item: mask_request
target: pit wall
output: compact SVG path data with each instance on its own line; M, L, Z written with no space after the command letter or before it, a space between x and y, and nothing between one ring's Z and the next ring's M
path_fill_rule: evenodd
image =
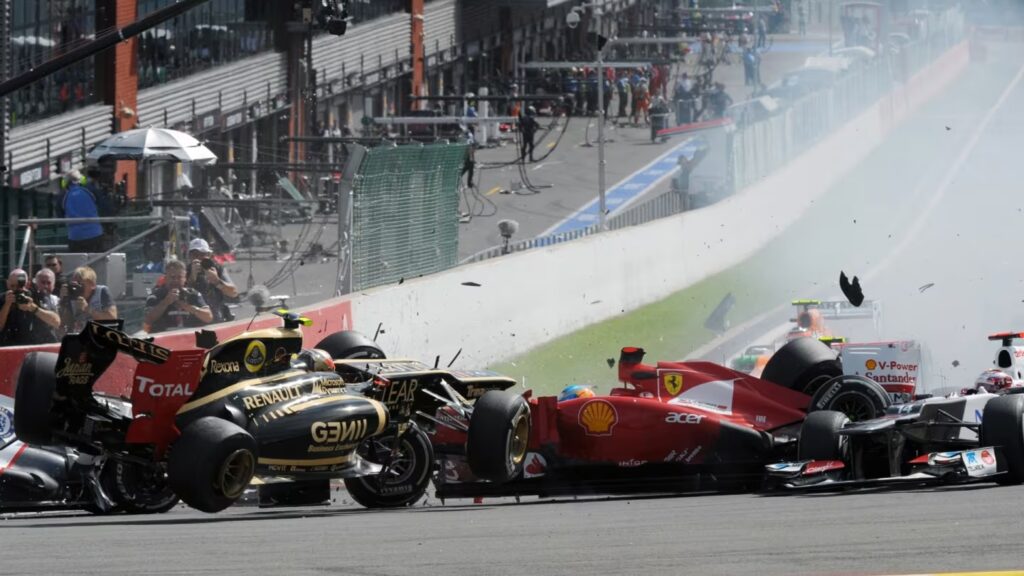
M378 342L390 355L430 360L439 355L443 366L457 353L459 367L480 367L504 360L563 335L664 298L744 260L802 216L812 202L855 167L906 117L940 92L966 69L969 57L968 43L962 42L824 140L765 179L712 206L646 224L459 267L446 272L331 300L304 312L315 322L305 330L305 346L312 346L330 332L352 328L372 335L381 327ZM0 394L13 396L17 370L23 356L32 349L56 351L57 346L0 348ZM121 356L96 386L102 392L127 393L135 361ZM158 335L156 342L173 349L195 345L192 332ZM216 328L221 341L245 330L250 323L239 321ZM251 325L255 328L277 325L279 319L265 314Z

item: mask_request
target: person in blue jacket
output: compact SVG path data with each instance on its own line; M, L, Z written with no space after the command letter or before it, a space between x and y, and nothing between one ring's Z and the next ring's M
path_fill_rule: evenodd
M66 190L62 204L63 211L66 218L99 218L99 211L96 197L86 186L86 180L79 170L71 170L62 180L62 186ZM96 253L104 251L104 230L99 222L68 223L68 247L70 253Z

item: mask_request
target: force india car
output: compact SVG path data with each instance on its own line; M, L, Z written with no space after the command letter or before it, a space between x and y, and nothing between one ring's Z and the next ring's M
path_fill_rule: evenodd
M823 411L810 414L801 427L797 461L770 464L766 469L772 481L788 488L823 488L896 483L951 483L984 480L993 480L1002 484L1018 484L1024 481L1024 388L1020 378L1024 349L1013 342L1024 337L1024 333L999 333L988 338L1002 343L994 358L995 369L986 370L976 379L975 386L945 398L925 398L889 407L883 417L854 422L839 412Z
M448 381L456 382L464 392L510 387L513 381L483 372L470 385L443 371L392 379L338 369L332 359L375 355L376 346L364 338L344 331L327 337L319 345L331 351L301 350L301 325L309 321L283 311L284 327L248 332L207 349L167 350L147 340L132 338L117 328L91 321L81 333L63 338L59 354L32 352L24 359L18 376L13 417L16 438L42 452L72 451L81 462L91 462L80 471L86 491L78 495L94 510L165 511L179 498L192 507L209 512L221 511L237 500L254 479L270 492L266 497L289 504L321 499L329 478L343 478L351 497L369 507L402 506L420 499L430 481L435 459L429 437L417 424L414 408L435 412L441 405L473 418L473 407ZM120 352L138 358L129 400L95 393L92 386ZM509 461L506 438L493 446L470 434L469 438L498 460ZM80 479L52 473L41 481L66 484ZM524 425L512 419L494 424L514 429Z
M764 478L764 465L796 457L800 428L810 410L836 410L866 419L882 415L892 402L882 386L863 377L844 376L836 352L815 339L801 338L784 345L766 365L763 378L756 378L710 362L661 362L646 365L642 348L623 348L617 369L622 385L606 396L580 398L559 402L553 397L527 397L531 423L529 440L522 461L503 470L488 470L482 475L471 458L462 458L460 446L473 447L472 439L467 443L464 434L478 432L478 417L497 396L491 391L478 400L471 420L442 407L433 441L441 463L436 484L438 498L498 495L543 495L653 491L688 491L701 488L742 489L758 487Z

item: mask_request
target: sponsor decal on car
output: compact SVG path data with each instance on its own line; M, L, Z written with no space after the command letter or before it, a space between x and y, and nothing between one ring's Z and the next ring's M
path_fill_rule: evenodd
M706 416L690 413L671 412L666 415L665 421L666 423L675 424L700 424L705 417Z
M626 460L618 462L618 467L629 468L638 467L647 464L648 461L635 459Z
M680 451L673 450L664 458L663 462L685 463L689 463L701 450L703 446L698 446L691 451L688 447Z
M255 340L248 345L244 356L244 364L247 370L251 373L258 373L263 367L267 358L267 353L265 344L261 341Z
M529 452L526 457L523 469L523 476L528 479L530 478L543 477L546 473L547 463L543 456L537 453Z
M963 461L969 476L974 477L980 477L989 476L997 473L997 465L993 447L986 447L978 449L963 452Z
M824 473L830 471L844 468L846 466L840 461L831 460L827 461L811 461L803 468L803 475L807 476Z
M66 378L70 385L86 385L93 379L93 374L92 363L87 362L88 357L84 352L77 363L70 358L64 358L64 364L56 373L56 379Z
M154 379L141 376L136 376L136 382L139 393L148 395L154 398L186 398L191 397L194 392L191 384L187 383L159 383Z
M368 422L365 418L344 422L335 421L327 422L317 421L310 425L310 432L312 443L308 448L309 453L338 451L352 448L351 444L356 443L364 438L369 433Z
M877 364L876 360L872 359L868 359L865 363L865 368L870 371L876 370L877 368Z
M682 391L683 385L683 375L681 372L673 371L663 371L660 373L661 383L670 396L677 396Z
M605 400L590 400L583 405L579 411L578 420L579 425L584 429L587 435L596 436L611 436L615 425L618 421L618 416L617 411L611 403Z
M0 440L5 442L14 435L13 414L7 407L0 406Z

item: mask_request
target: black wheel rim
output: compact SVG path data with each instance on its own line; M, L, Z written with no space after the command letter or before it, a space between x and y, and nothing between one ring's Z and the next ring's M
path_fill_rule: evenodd
M870 419L875 416L875 409L873 403L866 397L863 394L847 392L836 397L832 403L830 409L843 413L852 421L856 422Z
M135 505L150 508L158 508L168 504L177 497L168 485L165 471L159 466L144 466L134 465L122 462L116 462L116 483L121 496Z
M408 439L404 437L400 440L397 450L393 453L394 440L393 436L371 438L367 449L363 451L363 456L372 462L385 465L385 473L372 478L379 485L400 485L409 481L415 473L416 456L414 447Z
M240 497L251 480L255 469L255 459L253 453L246 449L239 449L230 454L223 462L218 473L216 484L220 492L225 496L232 499Z

